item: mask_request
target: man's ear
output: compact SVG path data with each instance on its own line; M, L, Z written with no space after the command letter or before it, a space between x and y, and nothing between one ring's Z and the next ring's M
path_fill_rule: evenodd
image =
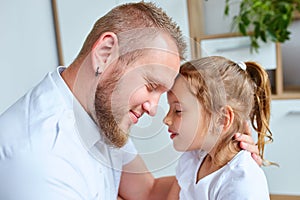
M234 118L234 114L233 109L229 106L225 106L223 109L223 115L222 120L223 128L223 132L224 132L228 131L231 126L232 126Z
M119 48L117 35L115 33L111 32L104 32L100 37L95 43L92 49L92 58L93 68L95 72L99 74L103 72L106 68L108 66L116 59L119 53Z

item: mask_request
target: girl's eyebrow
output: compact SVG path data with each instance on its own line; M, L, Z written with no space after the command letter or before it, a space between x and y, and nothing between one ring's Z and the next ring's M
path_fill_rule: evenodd
M176 98L174 98L170 103L169 98L166 99L168 99L168 103L171 104L181 104L179 105L183 104ZM171 95L175 97L175 95L170 91L168 91L168 95Z
M182 104L178 101L174 101L170 103L173 104L181 106Z

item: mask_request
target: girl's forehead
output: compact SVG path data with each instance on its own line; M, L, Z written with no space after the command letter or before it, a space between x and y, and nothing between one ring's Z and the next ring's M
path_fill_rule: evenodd
M167 95L169 102L172 101L176 101L181 103L188 104L190 103L195 104L197 100L195 96L192 94L190 88L189 90L189 85L184 77L177 77L173 86L168 92L168 95Z
M175 94L179 92L187 92L189 91L188 88L189 90L188 86L189 87L188 83L184 77L179 75L175 80L175 81L171 89L171 91Z

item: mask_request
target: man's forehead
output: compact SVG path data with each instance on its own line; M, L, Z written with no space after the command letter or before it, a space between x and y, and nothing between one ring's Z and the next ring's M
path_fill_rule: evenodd
M152 65L145 66L145 73L150 80L158 84L164 85L166 88L171 89L174 83L174 81L178 73L178 71L168 66L161 65L155 64L150 64Z

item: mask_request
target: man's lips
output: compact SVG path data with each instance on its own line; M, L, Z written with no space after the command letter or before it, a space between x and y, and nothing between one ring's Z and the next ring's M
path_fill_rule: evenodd
M130 111L130 117L133 123L135 124L139 121L138 120L141 116L142 115L131 110Z

